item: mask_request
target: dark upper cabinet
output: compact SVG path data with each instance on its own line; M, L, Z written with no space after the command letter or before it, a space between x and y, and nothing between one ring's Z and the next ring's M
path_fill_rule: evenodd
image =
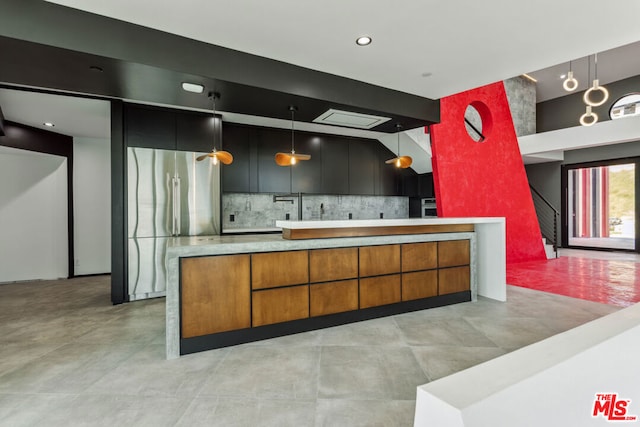
M295 149L296 153L311 155L311 159L307 161L301 161L291 167L292 185L292 192L313 193L322 193L322 181L323 167L322 136L315 136L310 134L298 132L295 136Z
M176 150L176 115L175 111L145 106L140 106L129 104L125 104L125 136L127 146L136 147Z
M275 154L278 152L291 152L291 143L290 134L285 131L264 128L258 131L257 136L254 140L257 146L258 192L269 193L291 193L291 167L287 166L280 166L275 163Z
M349 169L349 141L341 138L329 136L323 136L322 147L322 175L321 188L320 192L326 194L349 194L349 181L348 177Z
M190 112L178 112L176 115L176 148L180 151L207 152L211 151L215 143L217 148L220 149L221 135L221 127L220 116L216 116L215 122L213 115Z
M403 178L402 195L410 197L420 197L419 188L419 177L416 173L412 175L405 175Z
M349 194L360 195L376 195L376 190L379 170L378 149L378 145L377 141L365 140L353 140L349 142L349 167L348 171L349 189Z
M223 133L224 137L222 144L223 149L229 151L234 157L233 164L222 166L222 188L224 192L251 192L251 171L251 161L250 128L242 126L228 125L224 125Z
M431 198L435 197L434 184L433 177L433 173L427 173L419 175L419 186L420 196L423 198Z

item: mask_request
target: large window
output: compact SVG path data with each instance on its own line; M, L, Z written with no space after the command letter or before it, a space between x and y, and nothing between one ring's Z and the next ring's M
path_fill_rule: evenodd
M583 168L573 168L568 170L567 183L567 209L568 217L567 224L568 242L569 246L631 250L635 250L635 229L636 225L635 204L635 163L629 163Z

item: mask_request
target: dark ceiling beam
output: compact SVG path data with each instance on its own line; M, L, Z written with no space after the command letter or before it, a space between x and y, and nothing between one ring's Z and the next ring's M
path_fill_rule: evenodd
M221 89L234 88L237 93L254 93L253 100L266 96L277 98L256 109L260 112L268 107L271 113L262 115L286 119L288 115L288 105L279 106L277 102L286 98L318 103L323 109L340 107L353 111L385 115L406 122L405 129L439 122L439 101L433 100L298 66L205 43L156 30L38 0L4 0L0 17L0 35L5 45L21 41L49 48L49 60L59 62L51 52L77 54L77 62L92 60L110 76L93 76L93 94L121 97L133 92L131 99L197 108L202 108L201 101L190 100L165 82L166 77L183 78L211 85L204 90L214 89L224 94ZM70 77L76 72L66 65L48 62L39 66L59 74L66 71ZM51 84L65 77L58 75L42 76L36 71L28 72L32 82L40 81ZM6 83L25 84L18 75L9 80L10 71L2 73L0 66L0 79ZM14 67L16 74L25 72L24 68L35 60L24 53L22 60L26 61L22 67ZM12 51L9 55L5 49L3 57L9 67L20 52ZM393 132L394 124L390 124L373 130ZM154 97L164 99L153 101L145 98ZM157 90L159 95L150 95L151 90Z

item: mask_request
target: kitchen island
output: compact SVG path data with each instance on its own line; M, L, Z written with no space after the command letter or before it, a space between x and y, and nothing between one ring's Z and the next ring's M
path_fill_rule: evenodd
M478 294L500 300L505 300L505 230L503 218L436 218L430 219L329 221L277 221L283 234L173 238L169 243L166 260L168 282L166 307L167 359L194 352L405 312L474 300Z

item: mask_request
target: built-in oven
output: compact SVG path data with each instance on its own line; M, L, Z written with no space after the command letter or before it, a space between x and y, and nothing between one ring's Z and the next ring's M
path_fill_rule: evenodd
M437 217L436 203L435 198L423 198L422 200L421 207L422 218L433 217Z

